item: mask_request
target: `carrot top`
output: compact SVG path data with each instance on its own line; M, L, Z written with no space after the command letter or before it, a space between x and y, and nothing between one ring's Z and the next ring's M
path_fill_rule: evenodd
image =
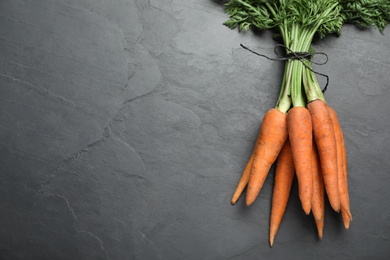
M341 34L341 29L344 23L353 23L365 27L375 26L381 33L390 20L390 2L385 0L289 0L230 0L225 5L225 11L231 16L224 24L232 29L236 27L244 31L252 27L262 30L272 29L277 31L277 35L281 37L286 53L287 60L279 98L275 108L286 113L291 105L295 107L303 107L308 103L315 100L325 100L311 65L310 58L313 54L311 43L316 35L321 38L331 33Z

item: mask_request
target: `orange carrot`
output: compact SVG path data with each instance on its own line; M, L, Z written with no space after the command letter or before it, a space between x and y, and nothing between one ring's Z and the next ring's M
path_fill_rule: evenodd
M299 195L303 209L306 214L309 214L311 209L311 203L313 186L311 165L312 145L312 125L310 113L305 107L295 107L290 109L287 116L288 132L292 150L296 174L297 176L299 191Z
M241 195L243 191L249 182L250 172L252 166L254 155L254 153L253 152L247 164L241 177L234 193L231 200L231 204L234 205L237 201Z
M261 189L268 174L270 168L275 161L287 138L287 116L288 115L274 108L268 111L265 115L258 136L258 143L255 148L254 152L254 156L249 179L246 196L246 203L249 207L254 202Z
M340 202L338 184L337 155L337 149L335 135L332 121L326 103L322 100L318 99L309 103L307 106L312 116L314 138L318 148L322 173L324 179L325 189L332 207L336 212L340 212Z
M287 139L277 159L276 165L274 186L273 193L271 214L270 223L270 246L273 247L274 239L281 223L287 205L292 184L294 176L294 165L290 143L288 139Z
M338 179L338 184L340 200L341 210L343 214L343 218L345 227L347 230L349 226L349 221L347 221L344 215L348 216L351 221L352 215L350 211L350 207L348 189L347 177L346 156L346 152L344 142L344 136L338 118L336 111L331 107L328 106L328 109L333 122L337 148Z
M324 219L325 206L324 197L324 184L320 166L320 164L317 147L313 141L312 160L313 184L313 196L311 202L312 207L312 211L315 221L317 228L319 238L322 239L323 235Z
M349 205L349 197L348 193L347 177L348 179L347 172L347 157L344 140L343 140L342 144L343 158L345 163L344 164L344 169L343 174L344 174L343 178L345 181L345 183L347 186L345 187L347 196L348 196L348 207ZM351 220L352 222L352 215L350 211L347 212L342 206L341 210L342 218L343 218L344 226L347 229L349 229L350 223Z
M259 142L259 135L256 140L255 147L254 145L254 150L250 158L238 183L235 191L230 202L231 202L232 205L234 205L240 197L243 191L247 185L249 181L250 173L254 157L254 152L256 149Z

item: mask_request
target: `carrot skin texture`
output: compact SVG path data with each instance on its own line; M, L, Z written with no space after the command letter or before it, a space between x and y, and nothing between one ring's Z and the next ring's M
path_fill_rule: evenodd
M328 108L334 127L336 141L337 147L337 152L338 174L338 183L340 200L340 204L342 213L346 214L351 221L352 219L352 215L350 211L350 204L348 190L347 170L346 151L345 147L344 136L338 118L336 111L331 107L328 106ZM349 226L349 221L347 223L343 215L344 225L347 230Z
M287 138L287 115L279 110L272 108L265 115L259 131L258 139L258 143L255 148L253 161L246 193L246 204L249 206L255 201L262 187L270 169L270 168L275 161L283 146Z
M312 117L314 138L317 145L320 159L321 169L323 175L326 192L331 206L336 212L340 212L340 202L338 184L337 154L336 142L333 124L326 103L321 100L317 100L310 102L307 106Z
M231 200L231 204L234 205L240 197L243 191L249 182L250 172L252 166L254 155L254 153L253 152L248 162L240 179Z
M320 163L317 148L313 142L312 159L313 184L312 208L312 211L315 221L319 238L322 239L323 235L324 222L325 208L325 195L323 177L321 172Z
M273 193L270 223L270 246L273 247L274 239L277 233L287 206L295 171L291 148L289 140L287 139L278 157L276 162L275 177Z
M303 209L306 214L309 214L311 209L311 202L313 191L313 180L311 163L312 149L312 127L311 116L308 110L303 107L295 107L289 110L287 118L288 130L294 162L298 183L299 191L299 195Z

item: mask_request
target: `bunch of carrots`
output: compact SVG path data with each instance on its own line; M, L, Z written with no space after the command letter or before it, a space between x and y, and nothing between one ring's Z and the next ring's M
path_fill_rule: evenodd
M327 105L323 99L312 100L306 107L292 107L286 114L275 108L268 111L265 116L251 157L247 164L231 200L232 205L236 203L243 191L247 186L246 203L249 206L254 202L262 187L272 164L276 161L275 179L273 195L270 228L270 242L272 246L286 208L294 176L297 176L299 191L299 197L305 214L313 213L317 227L319 237L322 238L324 223L324 212L325 208L324 187L332 207L337 212L341 211L345 228L348 229L352 218L350 207L348 191L346 150L344 143L344 137L335 110Z
M276 163L270 225L270 245L272 246L287 205L294 176L297 177L299 196L303 210L307 214L313 213L319 237L323 237L325 202L325 193L333 210L341 213L345 229L349 228L352 217L348 189L347 156L343 133L336 112L326 101L313 69L311 59L314 53L311 45L315 36L320 38L332 33L340 34L342 25L346 23L355 23L365 27L374 26L382 32L390 20L390 2L386 0L230 0L225 6L226 12L230 14L230 19L224 23L231 28L237 27L241 30L248 30L251 26L262 30L269 29L275 30L283 42L287 58L279 97L275 107L269 110L265 115L251 156L242 174L230 203L235 204L246 188L246 203L249 207L256 199L263 185L272 165Z

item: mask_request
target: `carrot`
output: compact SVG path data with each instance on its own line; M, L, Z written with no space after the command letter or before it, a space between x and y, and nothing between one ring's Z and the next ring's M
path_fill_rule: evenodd
M266 178L270 168L275 161L287 138L287 115L284 113L277 109L273 108L268 111L265 115L259 131L258 139L258 143L255 148L253 161L250 173L246 196L246 203L249 207L254 202L262 187Z
M271 214L270 223L270 246L273 247L274 239L281 223L287 205L292 184L294 176L294 163L290 143L288 139L287 139L277 159L275 173L275 179L273 193Z
M254 150L248 162L247 163L242 175L238 183L235 191L230 202L233 206L235 204L240 197L243 191L247 185L249 181L250 173L253 162L254 156L254 152L256 149L259 142L259 135L256 140L255 147L254 145Z
M322 100L318 99L309 103L307 106L312 116L314 138L317 145L320 159L321 168L324 180L325 189L332 207L336 212L340 212L340 202L338 184L337 154L337 149L335 136L332 119L331 118L326 103Z
M311 202L313 187L311 163L312 147L312 125L310 113L305 107L295 107L290 109L287 116L288 132L292 150L296 174L297 176L299 191L299 195L303 209L306 214L309 214L311 209Z
M348 213L342 206L341 210L342 218L343 218L344 226L347 229L349 229L350 223L351 220L352 222L352 215L349 209ZM344 173L343 180L344 178L346 185L347 183L347 163L346 151L344 141L342 143L343 152L344 164L344 168L343 175ZM348 207L349 205L349 201L348 188L348 184L345 188L347 192L346 193L348 197Z
M350 211L350 206L349 199L347 178L346 153L344 141L344 136L338 118L336 111L331 107L327 106L333 123L336 141L337 149L337 154L338 176L338 184L340 200L341 209L343 214L343 218L346 230L349 226L349 220L347 224L344 215L347 215L350 220L352 219L352 215Z
M234 193L231 200L231 204L234 205L237 201L241 195L243 191L249 182L250 172L252 166L254 155L254 153L253 152L247 164L241 177Z
M311 201L312 211L315 221L317 228L319 238L322 239L323 235L324 219L325 206L324 197L324 184L322 175L320 165L317 147L313 141L312 157L312 161L313 183L313 196Z

